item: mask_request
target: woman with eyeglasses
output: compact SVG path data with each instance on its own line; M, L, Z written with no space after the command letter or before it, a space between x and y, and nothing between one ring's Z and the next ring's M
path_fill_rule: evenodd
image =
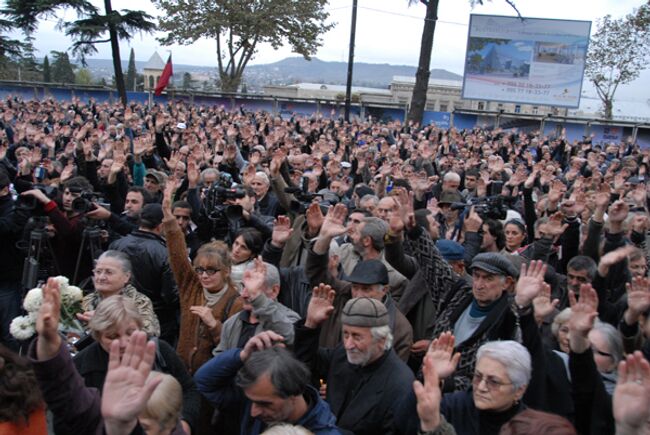
M130 284L132 266L129 257L121 251L109 250L101 254L97 261L93 270L93 280L95 291L85 296L82 301L83 314L78 315L79 319L86 322L91 320L97 307L102 300L115 295L122 295L134 301L136 307L143 321L142 329L150 336L160 337L160 326L151 301L147 296L137 291L135 287Z
M192 375L203 363L212 357L212 350L219 343L222 325L227 319L241 310L243 305L236 287L231 278L231 254L226 244L222 242L211 242L200 247L192 264L188 258L186 241L180 226L171 209L171 198L176 187L175 180L170 180L165 191L163 202L163 225L166 237L170 265L179 290L181 316L179 338L177 348L178 353Z
M419 419L418 434L435 434L448 423L458 434L471 435L499 434L501 427L519 413L526 409L522 399L531 380L532 372L531 356L526 348L517 342L508 340L487 342L478 349L471 390L442 394L439 381L453 374L461 354L453 354L454 338L450 333L445 333L433 342L425 357L423 367L424 383L414 382L414 391L417 402L417 411ZM404 419L404 427L409 428L401 433L413 433L417 431Z

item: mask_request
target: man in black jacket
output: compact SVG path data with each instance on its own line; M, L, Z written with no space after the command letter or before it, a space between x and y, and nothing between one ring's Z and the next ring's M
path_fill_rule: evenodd
M150 298L161 327L161 338L175 347L178 335L178 312L179 308L178 291L168 260L166 244L161 235L163 214L161 204L147 204L142 210L140 217L140 227L127 236L112 243L110 249L121 251L129 255L133 268L133 285L142 293Z
M369 298L355 298L348 301L344 307L341 318L343 326L343 342L334 349L318 348L319 327L333 312L334 291L328 286L322 284L314 290L305 321L298 322L295 327L295 352L297 357L311 367L312 373L327 382L327 399L341 429L358 435L369 434L395 434L394 415L401 398L406 397L412 387L413 373L392 349L392 336L389 325L389 315L385 306L378 300Z

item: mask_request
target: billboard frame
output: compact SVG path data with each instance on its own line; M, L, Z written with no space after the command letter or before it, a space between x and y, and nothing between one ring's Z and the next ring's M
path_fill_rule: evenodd
M482 14L470 14L470 19L468 27L466 51L463 68L463 76L461 94L461 98L465 100L478 101L490 101L503 103L522 104L537 106L543 106L569 108L575 109L579 107L583 89L586 65L586 58L591 40L591 30L593 22L586 20L563 19L528 17L520 17L504 15ZM521 100L492 98L486 98L470 97L466 96L467 64L472 26L473 17L488 17L514 19L520 21L530 20L549 21L564 22L585 23L589 23L589 33L585 50L585 61L582 70L578 96L576 104L553 104L550 102L533 102Z

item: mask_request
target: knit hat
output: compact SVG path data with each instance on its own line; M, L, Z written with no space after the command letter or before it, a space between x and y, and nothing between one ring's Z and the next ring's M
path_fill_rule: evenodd
M348 301L344 306L341 319L342 323L349 326L370 327L377 327L389 325L389 317L388 312L383 303L375 299L364 297L359 298L354 298Z
M464 247L460 244L454 241L445 239L440 239L436 241L436 246L440 252L440 253L444 260L450 261L463 260L465 251Z

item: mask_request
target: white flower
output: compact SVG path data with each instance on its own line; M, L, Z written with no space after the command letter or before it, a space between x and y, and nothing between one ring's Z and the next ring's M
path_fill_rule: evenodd
M77 302L81 302L83 298L83 294L82 290L78 287L74 286L66 286L61 288L62 303L68 306L72 305Z
M26 311L31 312L37 312L40 308L42 301L42 292L41 288L34 288L27 293L24 299L23 306Z
M57 276L53 278L55 281L59 283L59 287L61 290L69 285L69 281L67 277L63 276Z
M29 316L20 316L13 319L10 325L10 332L12 336L19 340L26 340L32 337L35 333L35 326L32 320Z

